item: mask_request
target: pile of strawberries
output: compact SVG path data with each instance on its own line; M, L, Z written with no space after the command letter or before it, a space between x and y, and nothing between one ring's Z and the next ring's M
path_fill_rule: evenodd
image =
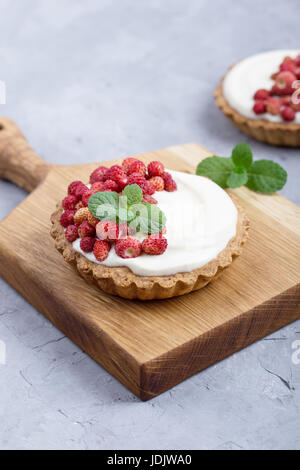
M300 80L300 54L294 59L287 56L281 64L280 63L279 71L272 75L272 78L275 82L271 89L272 90L261 89L256 92L254 96L255 103L253 107L254 113L258 115L260 114L269 113L273 115L280 115L284 121L290 122L295 120L296 116L296 112L300 111L300 103L296 102L300 100L300 94L293 85L298 80ZM297 100L293 99L294 93L298 98Z
M93 252L98 261L105 261L113 244L117 255L123 258L133 258L139 256L144 252L149 255L160 255L167 249L167 240L164 236L166 228L159 234L150 235L141 243L126 223L121 225L111 221L100 221L92 215L88 208L88 202L91 195L98 192L115 191L120 194L127 185L136 184L143 190L143 201L152 204L157 204L157 200L153 196L156 191L164 191L173 192L178 188L170 173L166 172L163 164L158 161L152 161L147 166L140 160L133 158L126 158L121 165L114 165L109 168L101 166L94 170L90 176L90 188L80 181L73 181L68 188L68 196L63 199L62 204L64 211L61 216L60 223L65 229L66 239L71 243L80 238L80 247L85 253Z

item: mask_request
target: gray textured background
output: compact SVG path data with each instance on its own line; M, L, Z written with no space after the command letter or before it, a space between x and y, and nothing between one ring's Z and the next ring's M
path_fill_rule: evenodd
M215 107L212 98L213 88L228 66L244 56L276 48L299 48L299 0L243 0L227 2L219 0L54 0L0 0L0 79L6 81L8 104L0 106L0 114L12 117L17 121L35 149L49 162L76 163L109 159L191 141L196 141L222 155L228 155L234 144L247 139L234 128ZM47 449L187 448L204 449L300 449L300 367L292 364L292 342L300 337L300 321L199 374L150 402L142 403L59 332L5 283L0 280L0 338L7 344L7 364L0 367L0 448ZM289 180L282 193L300 205L299 175L300 171L300 150L274 148L251 141L256 158L274 158L288 170ZM4 217L27 195L11 184L0 181L0 218Z

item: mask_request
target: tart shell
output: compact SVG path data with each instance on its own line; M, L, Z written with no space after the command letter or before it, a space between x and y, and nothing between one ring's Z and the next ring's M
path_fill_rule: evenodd
M248 237L249 221L244 211L236 204L238 212L237 234L228 244L218 257L202 267L189 272L178 273L174 275L160 276L141 276L134 274L128 267L110 267L92 262L74 249L71 243L66 240L64 230L60 223L60 217L63 211L61 203L58 203L56 211L52 214L51 219L52 225L51 234L55 241L55 246L58 251L61 252L66 262L74 266L77 271L88 283L92 283L102 290L109 294L116 295L128 299L150 300L157 299L164 299L182 295L192 291L200 289L219 276L223 270L231 264L234 258L241 254L242 248Z
M276 123L263 119L251 119L244 116L230 106L226 100L223 93L223 80L217 87L214 93L214 96L216 100L216 104L227 118L231 120L231 121L236 127L249 136L259 141L265 142L271 145L277 146L300 147L300 124L286 123Z

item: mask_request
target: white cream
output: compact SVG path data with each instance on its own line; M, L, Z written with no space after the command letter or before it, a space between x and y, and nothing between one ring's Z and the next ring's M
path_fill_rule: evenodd
M167 230L166 237L168 241L168 248L162 255L154 256L143 254L137 258L125 259L118 257L113 246L105 262L99 263L92 253L84 253L80 248L80 239L76 240L73 244L73 248L91 261L111 267L126 266L137 275L146 276L158 275L160 276L174 274L181 272L189 272L206 264L218 256L232 238L236 235L237 217L237 210L231 199L224 190L207 178L174 171L168 170L173 176L178 186L178 190L170 193L165 191L155 193L154 197L158 200L159 207L165 214L167 218L166 226Z
M270 89L275 82L270 78L272 74L277 72L281 63L286 56L296 57L300 52L299 50L276 50L255 55L243 60L234 66L227 74L223 83L223 93L229 105L245 117L253 119L265 119L274 122L284 122L280 116L274 116L268 113L257 115L252 110L254 103L253 96L258 89ZM298 111L294 123L300 123L300 114Z

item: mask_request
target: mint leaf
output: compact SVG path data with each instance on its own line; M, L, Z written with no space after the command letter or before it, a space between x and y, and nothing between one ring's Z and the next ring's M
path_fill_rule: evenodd
M247 168L247 169L251 166L253 159L251 147L246 143L238 143L234 148L232 152L232 158L234 165L240 168Z
M228 178L233 171L234 173L234 166L233 162L231 158L220 157L216 156L212 156L205 159L198 164L196 171L197 175L205 176L213 180L217 184L223 188L228 188L227 182Z
M129 224L130 222L130 227L141 233L158 233L162 230L166 223L166 217L162 211L155 205L146 203L138 203L140 204L135 204L130 207L130 217Z
M230 174L227 180L227 186L231 188L237 188L242 186L246 184L248 180L247 170L245 169L237 169L232 173Z
M249 189L260 192L265 193L271 193L280 190L285 184L287 180L287 172L278 164L272 161L268 160L258 160L253 163L250 167L248 171L248 181L246 185Z
M141 188L136 184L134 184L126 186L122 192L122 196L124 196L127 198L127 202L129 206L140 203L142 201L143 197L143 192Z
M105 215L101 216L105 211L112 213L117 211L119 206L119 196L117 192L112 192L106 191L108 192L98 192L89 197L88 207L90 211L94 217L103 219ZM99 212L99 206L106 206L101 208ZM106 220L112 220L111 218Z

